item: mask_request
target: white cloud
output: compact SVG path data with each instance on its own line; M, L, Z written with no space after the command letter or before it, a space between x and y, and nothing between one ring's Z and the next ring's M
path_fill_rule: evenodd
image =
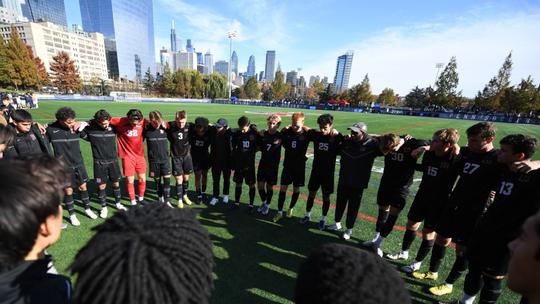
M337 57L349 49L355 50L350 86L360 82L366 73L369 73L373 92L378 93L386 87L391 87L404 96L415 86L428 86L434 83L436 73L435 64L439 62L447 63L451 56L457 56L460 88L465 96L474 96L498 70L509 51L513 51L513 61L512 84L517 82L531 74L536 82L540 82L540 44L537 39L540 35L540 12L515 14L511 16L501 15L487 19L474 19L461 17L458 24L449 26L441 23L413 25L386 29L364 41L345 45L337 51L323 55L315 67L310 67L304 71L304 75L327 74L332 82Z

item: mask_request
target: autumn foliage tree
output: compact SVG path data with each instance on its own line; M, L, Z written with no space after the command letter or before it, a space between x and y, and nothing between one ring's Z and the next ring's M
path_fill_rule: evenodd
M78 69L75 65L74 61L69 57L69 54L61 50L57 55L53 57L53 60L50 67L51 71L52 84L58 88L61 91L68 93L71 91L75 92L81 89L82 83L79 73Z
M1 72L5 75L0 78L8 79L9 83L15 86L16 90L20 87L24 88L35 87L39 84L38 72L36 64L28 51L27 47L19 35L15 27L12 27L10 35L11 38L7 44L2 47L3 66Z
M34 63L36 67L37 71L38 80L38 84L43 86L44 85L48 85L49 83L49 77L48 73L44 64L39 57L35 56L34 57L33 51L31 46L27 45L26 46L27 50L29 54L30 58Z

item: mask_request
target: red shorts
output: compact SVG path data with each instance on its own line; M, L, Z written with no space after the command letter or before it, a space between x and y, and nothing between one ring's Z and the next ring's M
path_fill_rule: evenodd
M146 173L146 161L144 157L140 157L134 158L128 157L130 158L122 158L122 163L123 175L126 176L134 176L135 172L140 175Z

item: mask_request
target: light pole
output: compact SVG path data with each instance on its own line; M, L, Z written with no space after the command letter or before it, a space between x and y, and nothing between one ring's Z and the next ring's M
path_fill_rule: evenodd
M230 31L226 34L229 39L230 44L229 57L228 71L227 75L228 89L228 99L230 102L231 98L231 94L232 88L231 80L232 52L232 39L236 37L237 34L236 31Z
M444 66L444 63L436 63L435 67L437 70L435 81L436 84L438 78L440 69Z

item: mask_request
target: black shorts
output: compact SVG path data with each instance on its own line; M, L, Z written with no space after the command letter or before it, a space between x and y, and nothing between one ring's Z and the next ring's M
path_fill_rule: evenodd
M192 162L193 160L193 169L194 171L207 170L210 168L210 158L208 157L193 157Z
M439 222L436 227L435 231L439 234L447 238L452 238L453 242L460 245L467 246L471 237L473 234L484 209L476 210L469 208L463 207L464 205L449 204L443 210L440 217Z
M175 176L179 176L185 174L189 174L193 172L193 165L192 158L190 154L180 157L172 157L172 167L173 175Z
M327 195L332 194L334 190L334 171L327 172L329 171L323 172L316 172L319 170L314 170L312 169L308 185L308 191L317 191L321 187L323 194Z
M503 276L507 274L508 267L511 255L508 247L508 243L499 239L476 237L476 236L471 239L470 245L467 249L467 254L470 264L474 263L481 268L482 271L492 276Z
M241 184L244 180L246 184L250 185L255 184L255 169L254 165L246 168L239 168L235 169L234 173L233 180L235 183L239 183Z
M257 173L257 181L260 182L265 182L271 185L276 185L277 183L278 177L279 165L272 167L259 165Z
M121 173L119 165L117 160L105 161L95 160L93 166L94 178L97 184L102 184L108 181L114 182L118 182L121 177Z
M83 184L88 182L89 178L84 165L79 165L75 167L71 167L71 182L69 187L76 188L82 185Z
M149 176L153 178L159 178L163 176L171 175L171 166L167 159L159 162L150 162L149 165Z
M292 183L294 187L303 187L305 184L305 161L293 166L284 166L281 175L281 179L280 181L281 185L289 185Z
M377 195L377 204L380 206L391 206L401 210L405 207L408 194L409 190L402 187L392 187L381 184L379 187Z
M416 196L409 210L408 219L414 222L424 222L424 228L428 229L435 230L439 221L442 210L444 208L446 201L438 197L436 197L425 195L419 192Z

